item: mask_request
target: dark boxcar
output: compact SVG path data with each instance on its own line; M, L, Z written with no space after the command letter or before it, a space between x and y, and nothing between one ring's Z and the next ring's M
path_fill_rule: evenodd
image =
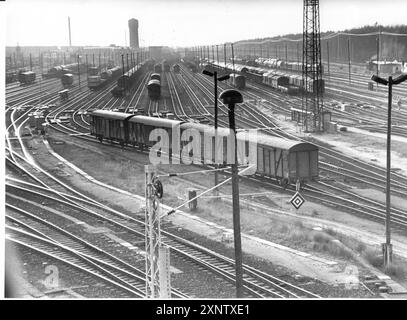
M36 74L35 73L31 71L29 71L25 72L19 73L18 77L21 84L30 84L34 82L36 78Z
M98 75L99 71L99 68L97 67L89 67L88 70L88 75L90 76L94 76Z
M246 83L246 79L245 76L241 75L240 75L233 73L234 74L230 74L230 78L232 81L232 85L234 85L237 89L241 90L245 88Z
M154 100L159 99L161 92L161 88L160 81L156 80L150 80L147 85L148 93L149 97Z
M112 95L115 97L120 98L118 97L123 97L124 95L124 88L122 88L118 86L114 87L111 91Z
M67 73L67 74L62 75L61 80L61 81L64 86L69 86L73 84L74 78L72 74Z
M263 75L263 83L276 89L277 89L281 86L288 87L289 85L289 77L285 75L273 71Z
M298 180L303 181L307 181L312 180L318 177L318 147L310 143L284 139L277 137L269 136L258 133L256 139L258 152L257 157L257 172L258 174L275 178L285 184L290 183L294 183Z
M117 80L117 85L122 88L130 88L133 84L135 80L139 75L141 70L141 66L136 66L134 67L128 71Z
M101 76L97 75L95 76L89 76L88 79L88 87L91 89L97 89L101 87L106 81L106 79L101 79Z
M90 113L90 134L93 135L101 141L105 139L113 141L117 141L123 144L128 140L128 119L132 117L132 114L122 113L104 110L96 110Z

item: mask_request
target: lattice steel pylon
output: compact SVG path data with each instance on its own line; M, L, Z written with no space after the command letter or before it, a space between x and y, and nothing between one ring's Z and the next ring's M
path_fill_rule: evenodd
M303 49L302 72L303 85L302 96L302 125L306 132L323 131L322 117L323 105L323 96L324 86L322 76L321 49L320 28L319 0L304 0L303 17Z
M159 205L154 185L154 180L156 173L156 168L151 165L146 165L145 168L146 195L145 222L145 237L146 271L146 298L160 298L159 270L159 264L158 260L161 241Z

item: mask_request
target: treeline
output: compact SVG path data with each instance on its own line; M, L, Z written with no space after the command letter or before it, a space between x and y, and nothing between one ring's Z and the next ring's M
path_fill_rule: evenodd
M321 44L322 58L326 59L329 51L330 60L343 61L348 61L348 59L355 62L364 62L372 59L376 60L378 44L379 44L379 60L390 60L407 61L407 25L402 25L384 26L375 24L356 28L348 29L341 31L327 31L321 33ZM290 39L295 40L302 39L302 33L297 33L267 38L250 40L261 42L269 40L277 41L281 39L280 45L285 42L284 39ZM391 35L382 33L403 34L401 35ZM375 33L372 35L367 35L361 36L361 34L368 34ZM345 35L340 33L353 34L351 35ZM271 46L279 44L270 43ZM338 35L333 36L336 32Z

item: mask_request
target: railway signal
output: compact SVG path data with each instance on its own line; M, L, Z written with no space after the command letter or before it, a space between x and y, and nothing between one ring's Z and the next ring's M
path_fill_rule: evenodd
M294 208L298 210L303 204L305 201L305 200L301 194L297 191L294 195L290 200L290 202L294 207Z
M370 78L378 84L387 85L388 87L388 109L387 132L387 161L386 190L386 218L385 222L386 234L386 243L382 243L384 264L386 268L390 266L392 262L392 247L391 240L390 217L391 211L390 213L391 194L390 196L391 178L390 174L391 166L391 118L392 96L392 86L399 84L407 80L407 74L403 74L394 79L389 75L388 80L374 75Z
M151 298L169 298L171 293L169 267L170 266L169 257L169 249L161 246L160 217L159 211L160 207L160 200L163 196L163 186L157 176L156 167L151 165L145 165L145 193L146 197L145 220L145 240L146 262L146 297Z

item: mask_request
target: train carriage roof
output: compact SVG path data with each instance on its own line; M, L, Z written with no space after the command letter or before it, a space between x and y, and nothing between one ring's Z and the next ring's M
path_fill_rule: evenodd
M181 125L181 129L194 129L202 133L202 132L206 132L209 134L214 135L215 131L214 130L214 126L212 126L200 123L192 122L186 122ZM219 135L225 136L226 135L230 132L230 129L221 127L218 127L218 131Z
M27 71L20 74L25 75L30 75L35 74L35 72L31 71Z
M116 112L108 110L94 110L94 111L90 113L93 116L95 116L107 119L118 120L127 120L135 115L132 114L119 112Z
M160 118L145 116L140 115L136 115L129 120L129 122L136 123L142 123L142 124L154 126L159 127L172 128L173 126L177 126L183 123L182 121L169 119L165 118Z
M147 84L148 88L150 86L160 86L160 80L155 79L151 79Z
M274 136L268 135L257 131L257 135L251 132L246 133L246 138L249 141L255 142L259 145L268 146L273 148L285 150L290 152L301 151L311 151L318 150L317 146L311 143L292 140ZM237 133L238 139L244 139L245 133L241 131Z

